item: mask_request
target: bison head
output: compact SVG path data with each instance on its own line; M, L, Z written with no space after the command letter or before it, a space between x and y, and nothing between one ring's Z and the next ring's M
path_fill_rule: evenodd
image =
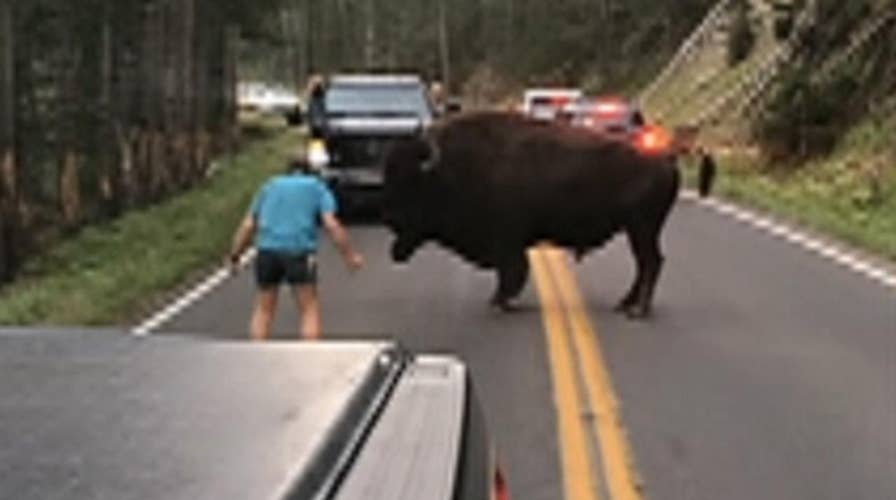
M436 166L440 158L439 148L434 141L421 137L397 140L388 149L384 157L384 221L396 236L391 249L392 258L397 262L406 262L431 236L435 229L431 216L432 196L432 188Z

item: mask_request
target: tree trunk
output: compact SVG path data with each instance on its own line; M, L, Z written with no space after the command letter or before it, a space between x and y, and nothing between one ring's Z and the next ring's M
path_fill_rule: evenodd
M209 55L208 51L209 29L206 23L196 23L195 28L196 32L194 41L195 57L193 68L193 75L195 91L195 101L192 111L192 123L194 139L193 152L193 163L195 167L194 175L198 179L204 177L207 171L210 153L209 149L208 116L209 84ZM195 19L206 19L209 7L207 1L199 0L196 5Z
M65 58L61 67L61 91L60 112L57 122L60 132L60 140L58 152L58 204L66 229L76 229L82 222L81 170L84 130L83 115L80 102L83 98L81 85L82 67L84 63L81 48L75 41L74 30L70 27L64 39L64 50Z
M230 25L224 29L224 74L222 90L222 97L223 119L221 123L225 131L228 150L233 153L240 139L238 118L237 97L237 85L238 47L240 36L240 30L238 26Z
M176 57L177 45L175 24L176 14L172 10L172 5L169 1L161 5L157 26L158 54L159 52L157 73L161 76L161 94L160 98L161 112L161 125L153 140L153 160L156 171L156 199L161 199L171 193L177 178L177 162L173 161L172 154L173 138L176 134L177 78Z
M110 140L114 140L117 147L116 186L119 209L123 210L134 206L138 200L136 149L140 133L139 91L147 84L141 80L140 69L137 62L140 52L141 34L141 12L136 5L123 5L111 0L106 0L108 6L112 7L109 12L108 24L113 34L114 43L110 43L112 50L112 102L110 112ZM112 25L112 19L116 19L120 22ZM126 24L119 21L125 18Z
M185 33L182 7L185 0L175 0L167 3L165 21L166 40L165 47L165 70L166 74L165 97L166 110L165 115L165 144L166 164L170 181L163 195L167 195L186 186L183 159L184 112L185 100L183 84L185 72L183 42Z
M315 56L315 31L314 27L316 22L315 15L314 0L305 0L305 18L306 34L305 38L306 44L306 61L307 71L309 75L314 74L317 70Z
M16 139L16 126L15 47L13 0L0 0L0 283L11 279L17 267L17 228L19 224L17 205L18 190L17 183L17 170L15 149Z
M298 91L301 87L301 82L305 81L308 77L302 49L302 44L304 29L301 24L303 17L299 3L287 9L289 23L287 27L290 44L290 65L292 69L292 77L293 89Z
M347 35L349 27L346 25L347 18L345 0L336 0L336 17L337 21L333 29L337 34L336 38L338 45L338 71L344 69L348 64L347 60L349 52L349 38Z
M438 9L439 7L439 50L441 66L441 79L447 92L451 87L450 47L449 49L446 11L445 4L446 0L439 0Z
M162 131L163 93L163 48L161 43L163 35L163 8L153 3L149 3L144 6L143 19L143 28L141 48L142 73L141 100L141 113L137 160L135 163L137 172L135 185L138 186L140 201L144 203L156 199L162 190L162 160L159 153L159 137Z
M365 60L365 66L368 70L373 68L376 62L376 42L377 44L375 25L375 17L374 0L366 0L366 9L365 16L366 20L365 33L365 44L364 48Z
M114 58L113 39L111 21L111 0L104 0L102 18L100 83L100 105L102 116L100 123L98 142L99 162L99 190L102 200L104 217L114 217L120 213L123 205L120 175L120 169L116 166L115 151L107 142L115 139L114 124L117 118L113 105L113 88Z
M82 203L80 187L80 169L82 162L82 158L75 150L73 146L69 145L64 151L61 163L59 180L60 204L64 222L69 229L74 229L82 222Z
M183 185L190 188L197 179L197 167L195 163L196 118L195 113L196 102L195 73L195 18L196 0L181 0L181 46L180 61L181 65L180 110L180 126L178 144L179 148L178 153L182 165L183 179Z
M506 11L506 29L504 43L504 48L505 54L511 54L514 46L515 32L515 26L516 10L514 5L516 0L507 0Z

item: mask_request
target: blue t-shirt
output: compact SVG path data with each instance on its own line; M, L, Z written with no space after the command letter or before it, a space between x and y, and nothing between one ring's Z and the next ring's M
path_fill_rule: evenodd
M269 250L292 254L315 252L318 246L320 221L321 214L333 214L336 210L336 203L332 193L325 183L315 176L295 173L275 177L263 186L256 196L250 209L257 222L256 246L260 250Z

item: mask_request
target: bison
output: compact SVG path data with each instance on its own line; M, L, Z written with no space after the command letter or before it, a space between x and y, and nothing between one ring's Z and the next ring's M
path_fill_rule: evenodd
M572 250L580 257L592 249L599 248L619 232L626 232L637 267L635 280L616 308L632 317L647 317L663 261L659 236L679 191L680 175L673 155L647 155L629 144L606 140L589 131L558 124L543 124L514 113L484 112L458 116L430 129L423 135L394 142L384 154L384 223L396 234L390 251L394 262L407 262L421 245L433 240L483 269L495 269L499 280L491 302L508 311L527 281L529 270L526 249L544 240Z

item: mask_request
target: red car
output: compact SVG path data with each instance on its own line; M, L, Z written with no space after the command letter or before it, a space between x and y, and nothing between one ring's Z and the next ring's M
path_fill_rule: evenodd
M566 119L573 126L586 128L611 139L632 143L645 153L659 153L667 151L671 146L671 138L667 132L659 126L647 124L642 112L635 104L617 97L605 97L601 98L583 98L567 106L565 110Z

